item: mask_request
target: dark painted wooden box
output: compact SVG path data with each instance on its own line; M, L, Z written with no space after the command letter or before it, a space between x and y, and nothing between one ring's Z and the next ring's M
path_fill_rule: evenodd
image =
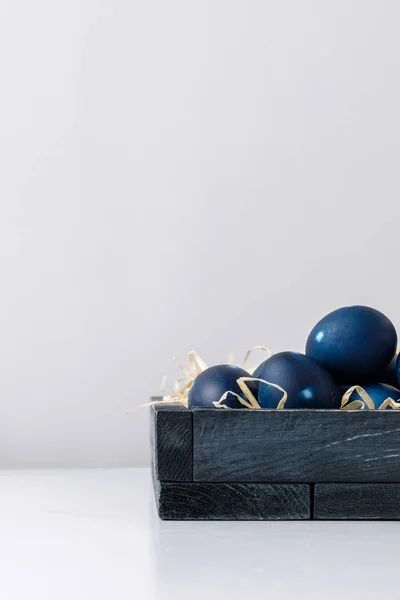
M152 407L153 472L158 512L161 519L196 520L279 520L302 519L400 519L400 412L395 410L376 411L302 410L257 410L187 409L166 404Z

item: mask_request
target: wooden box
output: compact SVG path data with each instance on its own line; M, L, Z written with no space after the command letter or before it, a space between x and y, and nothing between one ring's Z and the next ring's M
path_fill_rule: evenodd
M393 410L259 410L187 409L166 404L152 407L153 474L158 512L161 519L196 520L385 519L400 519L400 412Z

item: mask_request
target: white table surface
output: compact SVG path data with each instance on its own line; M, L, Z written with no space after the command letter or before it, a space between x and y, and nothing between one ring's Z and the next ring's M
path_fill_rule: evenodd
M148 469L0 471L0 600L77 600L218 599L237 600L303 598L309 600L399 599L400 595L399 556L400 552L400 522L163 522L158 520L155 510L150 475Z

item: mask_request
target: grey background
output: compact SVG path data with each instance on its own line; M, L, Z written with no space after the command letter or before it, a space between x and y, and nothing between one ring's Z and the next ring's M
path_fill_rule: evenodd
M223 362L231 349L241 357L247 347L263 343L274 349L303 349L308 330L325 313L342 304L361 303L378 307L400 325L398 292L399 164L399 5L396 1L224 0L179 1L77 0L4 0L0 5L0 137L1 267L0 320L0 466L145 464L148 459L148 414L144 408L125 418L124 409L145 402L158 388L162 374L176 375L172 355L185 359L187 351L195 347L208 362Z

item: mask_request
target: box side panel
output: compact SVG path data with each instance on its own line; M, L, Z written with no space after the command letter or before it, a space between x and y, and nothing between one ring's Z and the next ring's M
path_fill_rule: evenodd
M314 518L318 520L400 520L400 484L356 484L348 483L344 484L316 484L314 491Z
M171 520L299 520L310 519L310 486L306 485L270 484L262 484L190 483L166 483L160 482L156 490L159 514L162 519Z
M192 412L184 408L176 407L172 406L168 407L159 407L153 407L153 441L152 439L154 468L156 478L161 481L192 481L193 477L193 453L192 422Z
M193 471L194 481L307 483L340 482L400 482L400 411L345 411L291 410L269 411L245 410L193 410Z

